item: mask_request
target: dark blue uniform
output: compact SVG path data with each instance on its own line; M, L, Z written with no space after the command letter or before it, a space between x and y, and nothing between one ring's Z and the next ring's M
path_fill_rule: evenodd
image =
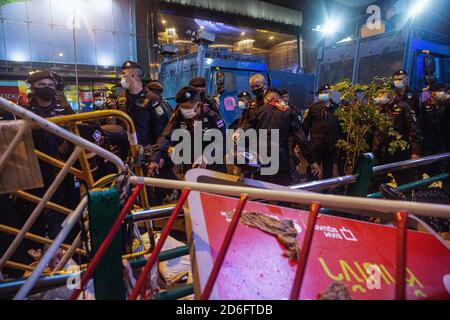
M333 175L333 168L337 154L336 145L339 135L339 121L335 113L339 106L332 101L328 107L323 102L319 101L312 104L306 111L302 127L306 135L310 135L310 143L318 159L318 163L323 165L323 179L331 178Z
M171 107L158 96L145 88L137 94L132 94L127 90L125 95L126 99L118 99L123 104L118 107L129 114L135 125L138 143L143 146L147 146L156 143L157 139L164 129L171 115L172 111Z
M419 115L421 110L421 106L419 94L413 89L407 86L405 91L402 93L398 90L396 90L395 102L398 103L403 102L408 104L415 113L417 115Z
M198 159L194 159L194 119L186 119L181 113L177 107L167 125L150 152L149 153L149 161L158 163L162 157L167 156L168 149L179 142L173 142L171 138L173 131L177 129L187 129L191 135L191 163L185 164L183 166L183 171L185 172L191 168L193 163ZM197 121L202 121L202 133L204 136L208 129L218 129L222 132L223 138L223 153L225 156L225 126L223 121L219 114L211 110L206 106L201 107L201 115ZM207 169L223 172L226 172L226 168L224 164L214 164L208 165ZM203 142L202 151L212 142Z
M262 175L258 176L259 180L270 182L282 185L288 185L292 184L292 180L289 163L289 151L290 147L289 138L292 137L293 139L292 143L299 145L302 154L309 164L316 162L316 157L307 140L299 122L298 115L292 108L288 107L275 106L270 104L266 104L257 108L256 120L251 123L250 127L256 130L263 129L271 130L272 129L279 129L279 170L277 174L273 175ZM270 146L272 141L268 141L268 154L271 154Z
M390 117L393 123L393 129L401 135L402 139L406 141L410 146L405 150L397 150L393 155L388 151L389 145L393 138L385 132L378 130L375 133L372 140L372 146L371 150L374 152L376 159L379 164L386 164L410 159L412 154L421 155L422 133L419 126L418 119L415 113L408 104L402 102L398 103L393 102L389 105L382 107L381 111ZM398 186L412 181L411 170L404 170L393 173Z
M70 155L66 153L68 145L63 139L42 129L33 129L32 132L35 149L45 153L57 159L64 160ZM30 232L43 236L47 236L54 239L60 230L63 220L67 217L61 213L45 208L31 229ZM79 184L71 174L67 174L54 194L50 201L54 202L73 210L80 201ZM60 105L56 99L48 107L43 107L38 104L35 98L23 107L44 118L71 114L75 112L69 107ZM39 160L40 167L44 184L44 187L27 191L37 196L42 197L49 187L60 170L44 161ZM25 221L28 216L32 212L36 205L18 198L15 204L15 209L21 215ZM70 241L74 234L72 234L67 241ZM36 248L35 244L32 248Z
M421 151L423 156L433 155L446 152L447 146L448 132L446 132L449 125L446 118L446 113L449 105L442 101L435 101L430 99L424 103L423 103L420 115L420 120L422 128L423 140ZM440 174L440 173L443 162L442 162L429 165L427 169L429 176Z

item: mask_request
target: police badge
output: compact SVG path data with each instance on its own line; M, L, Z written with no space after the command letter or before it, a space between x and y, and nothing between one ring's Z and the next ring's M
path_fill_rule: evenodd
M158 116L162 116L164 112L163 108L159 105L157 105L159 106L155 108L155 111Z
M136 105L141 108L144 108L146 105L146 99L141 98L136 100Z
M402 109L399 105L395 104L393 108L394 114L396 114L400 113Z

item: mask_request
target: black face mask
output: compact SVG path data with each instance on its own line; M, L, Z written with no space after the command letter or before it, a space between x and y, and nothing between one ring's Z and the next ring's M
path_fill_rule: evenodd
M256 97L258 97L262 95L263 95L264 91L264 87L261 87L261 88L253 90L252 91Z
M56 94L56 93L55 89L48 87L43 87L41 88L34 88L34 92L36 96L46 101L52 101L54 98Z

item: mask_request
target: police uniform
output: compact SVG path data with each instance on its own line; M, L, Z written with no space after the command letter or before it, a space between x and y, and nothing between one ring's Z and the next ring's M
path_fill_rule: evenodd
M57 159L64 160L68 157L63 147L68 145L63 139L42 129L32 129L32 134L35 148ZM70 173L68 173L52 197L51 201L72 209L74 209L80 200L79 184ZM32 227L31 232L54 239L60 230L60 227L65 218L64 214L48 209L44 210ZM38 104L37 97L32 97L30 101L22 107L44 118L72 114L73 110L67 107L61 106L54 97L50 105L45 107ZM40 167L44 184L44 187L31 190L29 192L40 197L42 197L49 187L60 170L57 168L43 161L39 160ZM19 198L15 202L15 210L26 220L27 217L33 210L36 205ZM50 72L36 72L31 75L27 81L31 84L42 79L54 79ZM74 231L69 238L73 238L76 229ZM31 246L36 249L36 243Z
M105 100L105 102L100 106L96 106L98 105L93 104L93 110L102 110L106 109L106 100L105 93L103 92L95 92L93 96L95 102L95 98L100 97L104 98ZM103 125L103 120L102 123Z
M194 151L194 120L185 118L180 111L180 107L176 107L168 123L163 132L158 139L157 143L149 153L149 158L150 162L159 163L160 159L167 154L169 147L170 147L179 143L171 140L172 133L177 129L187 129L191 135L192 146L191 155L192 156L191 163L183 164L183 171L185 172L191 168L195 160L196 162ZM223 153L225 156L225 125L221 117L215 112L204 106L200 109L201 114L195 121L202 121L202 132L204 136L209 129L219 129L222 133L224 139L223 148ZM180 88L176 96L176 103L182 103L194 100L197 97L198 93L197 89L191 86ZM213 164L207 166L208 169L222 172L226 172L226 168L224 164ZM204 142L202 145L202 151L208 146L211 142Z
M291 107L279 105L275 106L271 104L264 104L259 110L256 117L256 121L252 123L251 129L252 128L258 131L260 129L266 129L270 131L272 129L279 129L279 169L277 174L273 175L260 175L256 177L260 180L282 185L288 185L292 184L292 179L289 164L289 152L290 146L289 141L289 137L293 137L293 143L299 146L304 157L310 165L316 161L316 157L307 140L299 122L298 117ZM270 154L271 141L267 141L268 154Z
M392 154L387 150L392 139L392 137L388 136L387 132L376 131L373 137L371 150L374 152L377 160L380 164L384 164L411 159L411 154L421 155L422 134L416 114L409 105L403 102L397 103L395 101L385 106L381 107L381 111L387 115L393 121L393 129L401 135L402 139L406 141L410 147L403 151L399 150ZM393 173L398 186L411 181L411 170L402 171L397 171Z
M396 93L395 98L394 98L396 103L402 102L407 103L416 114L417 115L419 115L421 108L420 98L418 93L412 88L406 85L406 86L403 90L395 89ZM399 75L408 75L406 71L402 69L400 69L394 73L394 76Z
M217 105L216 101L214 97L208 97L205 92L201 94L201 101L203 104L208 106L208 108L217 113L220 115L220 111ZM192 79L191 79L188 85L197 88L206 88L206 79L202 77L196 77Z
M425 156L433 155L446 152L447 146L448 132L447 134L449 124L448 123L448 104L445 100L439 101L430 98L422 104L422 109L420 114L423 137L422 150L422 155ZM439 174L442 163L428 165L428 175L434 175ZM434 84L430 86L429 91L434 91L445 90L445 86L441 84Z
M246 99L248 103L248 104L247 108L243 109L241 112L240 117L235 120L229 127L231 129L235 130L240 129L245 130L249 127L249 123L254 116L255 108L255 104L252 100L250 95L247 91L243 91L245 92L241 92L238 96L238 99Z
M167 120L164 124L164 126L158 126L155 130L155 135L157 139L162 132L169 119L172 114L172 108L167 101L163 99L162 95L163 91L163 87L160 83L156 81L152 81L147 85L147 89L152 92L158 95L159 106L162 107L159 109L157 105L156 111L160 113L162 109L163 110L164 110L165 115L167 115Z
M130 93L128 90L119 97L118 102L119 109L127 113L131 118L135 124L138 143L143 146L154 144L166 125L170 117L172 112L171 108L162 102L162 98L158 96L145 87L139 93L135 94ZM128 61L122 65L122 69L130 69L141 68L136 62Z
M319 164L321 164L323 168L323 178L325 179L333 177L333 167L336 160L336 145L339 135L339 121L336 115L338 105L331 100L328 107L324 102L320 101L315 102L306 110L304 120L302 126L306 136L310 135L310 140L311 146L315 152ZM319 90L319 92L330 89L330 85L324 85Z
M297 184L301 182L301 178L302 178L299 171L298 170L298 166L300 163L300 159L297 154L296 155L295 149L297 145L295 141L297 140L293 137L289 137L289 163L292 183ZM293 119L297 119L298 121L299 126L301 127L303 120L301 113L297 107L295 107L288 105L291 110Z

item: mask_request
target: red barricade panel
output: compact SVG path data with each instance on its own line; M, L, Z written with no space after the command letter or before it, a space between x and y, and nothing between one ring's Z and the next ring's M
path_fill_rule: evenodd
M316 299L319 293L325 291L328 286L335 281L344 283L353 299L394 299L395 289L395 249L396 233L394 227L380 225L325 215L319 215L313 239L312 246L300 295L300 299ZM292 286L296 267L296 263L282 254L286 250L275 237L257 229L239 223L210 299L288 299ZM450 251L432 235L408 230L407 255L407 299L450 299L449 287L450 275ZM190 212L188 222L195 243L194 273L197 283L203 288L212 267L213 260L219 249L229 224L225 213L234 210L238 199L204 193L192 192L189 201ZM244 211L254 211L282 219L294 219L299 231L297 239L300 248L307 224L308 212L248 201ZM370 278L366 271L374 263L381 272ZM443 282L447 281L447 290Z

